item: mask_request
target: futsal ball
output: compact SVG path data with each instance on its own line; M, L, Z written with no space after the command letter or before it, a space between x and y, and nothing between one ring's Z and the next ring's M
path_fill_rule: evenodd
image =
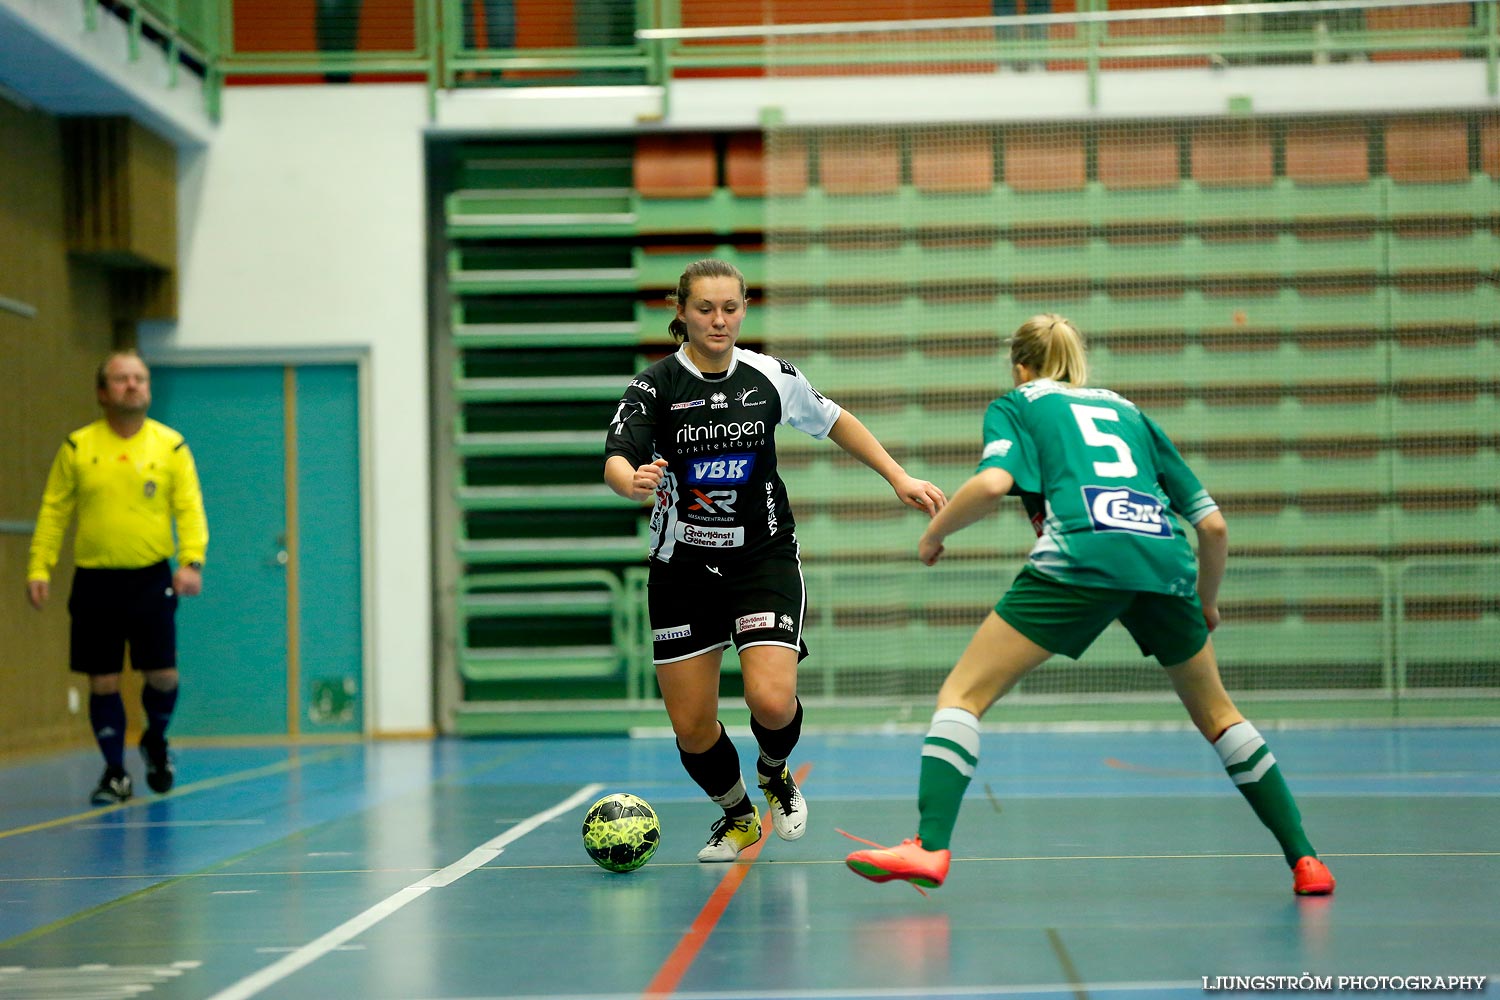
M659 820L651 806L641 798L627 793L616 793L600 798L588 811L582 823L582 835L585 848L591 859L601 867L612 872L622 873L634 871L647 863L658 847L660 832Z

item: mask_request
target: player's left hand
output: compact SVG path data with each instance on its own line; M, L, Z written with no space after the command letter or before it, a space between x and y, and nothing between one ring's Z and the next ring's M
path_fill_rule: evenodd
M918 558L924 565L932 566L944 555L945 547L943 541L926 532L919 538L918 551Z
M179 596L188 597L198 596L202 591L202 576L200 571L185 565L177 568L174 574L173 581L174 590Z
M913 478L908 476L894 484L894 489L902 502L923 511L931 518L946 505L947 499L942 490L930 482Z

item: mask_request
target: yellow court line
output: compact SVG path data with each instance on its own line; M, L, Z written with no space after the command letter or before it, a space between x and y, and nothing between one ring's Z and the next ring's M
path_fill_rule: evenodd
M349 752L354 747L342 746L305 756L294 754L291 758L258 768L194 782L175 789L165 795L136 798L120 803L8 830L0 830L1 839L72 824L90 818L100 816L165 799L179 797L282 772L327 759L338 754Z

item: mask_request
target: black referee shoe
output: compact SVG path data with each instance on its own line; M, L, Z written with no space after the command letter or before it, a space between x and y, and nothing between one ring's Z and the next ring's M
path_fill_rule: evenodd
M105 806L125 802L133 796L133 785L130 777L123 769L114 771L107 767L91 797L91 804L97 806Z
M164 737L152 737L149 733L142 736L140 750L146 769L146 780L149 787L156 793L166 793L174 786L175 770L168 748L168 740Z

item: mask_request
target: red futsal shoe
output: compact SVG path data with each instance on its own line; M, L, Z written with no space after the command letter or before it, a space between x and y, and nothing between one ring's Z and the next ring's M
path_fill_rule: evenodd
M894 847L880 847L852 852L846 859L847 866L858 875L875 882L904 880L918 887L936 888L943 884L949 869L951 857L949 850L929 851L923 848L919 839L908 839Z
M1330 871L1318 858L1309 855L1300 859L1293 868L1294 884L1294 892L1299 895L1328 895L1333 893L1336 883Z

